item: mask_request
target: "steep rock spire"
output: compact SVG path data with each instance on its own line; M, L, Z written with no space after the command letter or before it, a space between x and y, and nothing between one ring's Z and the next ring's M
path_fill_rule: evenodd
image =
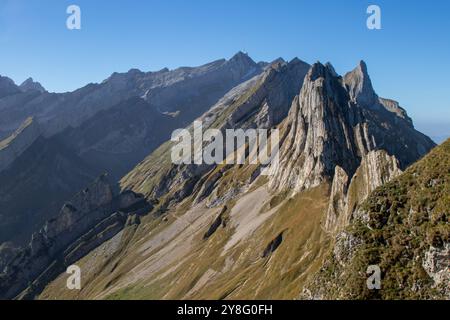
M365 62L361 60L357 67L352 71L348 73L344 76L344 82L350 95L351 100L360 105L368 108L372 108L377 106L378 102L378 97L375 92L373 88L371 80L367 70L367 66Z
M320 63L316 63L311 67L305 79L300 95L295 98L285 124L285 142L281 148L279 164L271 169L273 174L270 186L277 188L291 188L297 191L318 185L326 179L333 176L336 164L340 166L350 175L356 170L359 160L358 151L353 138L353 125L358 116L358 110L353 104L349 103L348 95L331 68L325 66Z

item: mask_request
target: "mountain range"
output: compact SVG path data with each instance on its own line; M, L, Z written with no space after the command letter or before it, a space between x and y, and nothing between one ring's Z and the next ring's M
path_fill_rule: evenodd
M415 129L412 120L398 102L377 96L364 61L341 77L330 63L310 65L299 59L255 63L247 54L240 52L228 60L220 60L198 67L145 73L134 69L122 74L115 73L100 84L90 84L76 91L60 94L50 93L31 78L19 86L4 76L0 80L0 299L352 299L449 298L449 185L448 141L437 147L432 140ZM193 120L202 121L204 127L224 133L231 129L278 129L280 133L279 161L269 166L257 164L174 164L171 160L171 133L178 128L192 129ZM82 269L82 290L67 290L65 269L74 263ZM371 265L380 265L382 276L382 290L372 291L366 287L366 268Z

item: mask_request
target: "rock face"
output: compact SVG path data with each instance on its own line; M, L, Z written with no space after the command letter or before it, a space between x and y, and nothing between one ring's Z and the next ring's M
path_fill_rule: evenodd
M35 231L48 216L49 212L53 212L62 205L63 201L77 192L80 187L92 181L93 177L107 171L113 179L118 180L168 138L173 130L187 125L207 110L232 88L262 72L262 67L242 52L227 60L218 60L202 66L190 68L186 67L170 70L166 69L156 72L143 72L133 69L125 73L115 73L100 84L91 84L73 92L58 94L47 92L31 79L18 87L10 79L0 78L0 162L1 183L0 190L1 217L0 228L0 241L17 241L30 238L29 230ZM48 172L50 163L54 165L59 174ZM17 175L25 176L25 171L27 176L16 185ZM19 189L32 194L22 198ZM24 225L22 235L16 225ZM46 149L45 155L38 149ZM33 121L25 120L31 116Z
M353 213L357 206L361 204L369 195L372 191L396 177L402 172L399 168L399 164L397 160L394 156L389 156L384 150L370 151L362 160L360 166L350 180L344 170L336 165L336 171L333 178L332 187L330 198L330 203L325 222L325 228L330 231L338 231L346 227L350 221Z
M334 175L332 185L329 204L327 215L325 223L325 228L328 230L332 230L343 224L342 221L337 220L347 220L348 216L347 197L348 186L349 182L349 178L344 170L340 167L336 166Z
M391 100L392 99L379 98L379 101L383 107L387 109L389 111L396 114L398 117L404 120L412 126L413 125L412 120L407 114L405 109L402 108L397 101ZM396 119L398 118L393 118Z
M318 185L333 174L336 165L342 167L346 172L351 173L356 169L358 161L358 151L353 138L353 123L359 115L356 106L348 103L348 97L347 93L340 83L338 78L332 75L334 71L317 62L310 70L307 75L299 96L295 98L285 124L285 137L281 140L285 141L280 150L280 164L272 169L271 187L275 189L290 189L296 192Z
M277 125L286 117L291 101L302 85L309 66L297 58L288 63L279 61L273 63L260 75L238 86L225 95L221 100L200 118L203 123L204 130L214 128L223 132L227 129L239 128L245 130L250 128L269 129ZM165 202L161 207L165 208L200 190L199 201L209 196L220 179L230 167L224 167L218 172L214 172L216 165L175 165L171 163L170 152L171 143L166 143L141 163L121 180L121 184L124 189L129 189L143 194L150 199L158 200L164 196ZM237 190L230 190L228 200L240 192ZM214 201L214 205L221 205L225 199Z
M204 286L218 298L238 297L248 294L259 297L274 297L273 288L290 288L276 296L291 298L328 254L332 252L328 270L337 270L337 279L345 279L353 270L349 265L362 266L360 249L375 240L391 250L381 261L402 256L396 251L408 238L400 238L391 243L396 230L386 229L381 240L376 234L368 238L361 237L371 232L365 229L356 234L346 228L350 225L369 229L393 226L403 228L407 220L414 229L416 218L425 223L435 221L430 237L439 251L431 250L424 266L438 281L442 262L442 212L437 207L435 217L397 216L395 210L414 212L418 208L404 204L404 186L385 199L371 197L402 177L401 171L427 153L435 144L415 129L405 111L394 101L377 97L364 62L342 78L329 63L309 65L297 59L287 62L279 59L270 64L256 64L245 54L239 53L230 60L220 60L200 67L145 73L135 69L123 74L114 74L101 84L88 86L72 93L57 95L32 90L0 98L0 112L8 116L11 123L23 116L21 112L14 113L10 107L22 100L28 113L43 102L49 108L35 116L43 128L41 136L1 173L0 203L19 205L18 198L31 194L37 198L26 203L49 202L51 186L68 192L94 172L112 168L113 178L119 177L148 153L147 157L120 180L121 193L117 194L103 176L64 204L58 214L47 217L44 227L27 226L26 231L34 231L29 244L20 250L3 250L5 260L0 278L0 298L33 298L68 266L82 259L98 270L90 274L92 281L80 295L107 297L117 293L128 297L140 293L137 283L152 285L159 280L156 297L196 297ZM264 168L258 164L230 165L200 164L176 165L171 162L171 141L163 143L174 128L186 127L192 131L194 118L202 121L204 130L214 128L222 133L229 129L279 129L281 138L279 162ZM6 212L1 212L0 227L2 231L21 224L26 218L35 223L40 222L25 208L12 206L22 215L16 221ZM98 246L115 247L117 251L100 262L91 258ZM320 291L311 286L310 297L326 297L323 284ZM131 230L141 230L118 241L115 235L125 228L122 235ZM420 184L433 187L440 184L440 178ZM20 173L27 177L18 186L13 183ZM270 177L259 177L266 168ZM371 206L370 210L365 207L367 200ZM169 289L171 283L181 284ZM420 245L419 251L430 246ZM285 277L286 269L292 277ZM432 208L421 208L422 213ZM404 261L415 261L408 256ZM414 230L423 235L423 229Z
M0 298L9 299L17 297L24 298L32 298L56 275L67 266L74 262L105 241L111 238L122 229L129 215L146 213L151 208L141 196L130 192L115 196L106 176L102 176L64 205L59 214L47 222L39 232L34 233L28 246L20 250L0 271Z

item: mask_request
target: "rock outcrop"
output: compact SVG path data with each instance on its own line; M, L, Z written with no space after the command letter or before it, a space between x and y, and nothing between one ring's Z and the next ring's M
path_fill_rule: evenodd
M269 129L279 124L287 115L292 99L302 86L309 66L297 58L289 62L279 61L273 63L261 74L236 87L229 92L214 106L199 119L203 122L204 131L210 128L218 129L223 132L228 129L241 129L245 130L250 128ZM216 165L194 165L176 165L171 163L171 143L166 143L157 150L121 180L122 188L132 190L145 195L150 199L158 200L164 197L164 203L160 204L163 210L170 206L193 194L199 193L198 200L202 200L209 196L217 186L219 179L233 166L225 166L214 172ZM210 201L217 206L239 194L239 189L230 191L223 201ZM193 130L192 124L188 129Z
M442 291L443 295L450 298L450 242L443 244L440 248L436 248L432 246L425 253L424 258L422 262L422 266L427 273L433 280L433 287L438 290Z
M352 71L346 74L343 79L351 100L353 102L356 104L367 107L373 107L377 105L378 101L378 97L375 92L373 88L371 80L368 74L367 66L364 61L360 61L357 67Z
M262 255L262 258L265 258L269 256L274 252L277 250L277 249L281 244L283 240L283 233L281 233L271 241L266 247Z
M374 91L365 63L361 62L355 70L349 73L343 78L339 77L332 66L316 63L308 73L299 96L295 98L288 116L281 126L283 133L279 162L270 168L270 187L276 190L290 190L294 193L317 186L327 181L332 183L329 213L325 223L327 229L331 230L348 223L353 208L364 199L373 189L398 175L401 169L418 159L435 145L431 140L414 130L410 119L402 109L393 101L378 98Z
M0 76L0 99L5 97L8 96L16 94L21 92L20 88L14 83L14 81L7 77Z
M355 142L353 128L360 116L359 111L355 105L349 102L348 95L338 78L333 75L335 71L317 62L310 70L307 75L299 96L295 97L289 114L283 125L285 133L282 139L284 142L280 149L280 162L270 169L272 174L270 186L275 189L288 189L298 192L304 189L314 187L325 181L327 177L332 177L337 164L350 176L356 169L360 156Z
M44 137L50 137L63 131L69 127L77 128L87 120L102 110L108 110L118 104L131 98L140 97L152 103L153 107L160 112L174 112L179 111L184 120L186 125L199 116L214 104L230 89L258 74L262 71L261 67L243 53L239 53L228 60L222 59L202 66L190 68L184 67L173 70L164 69L156 72L142 72L136 69L132 69L125 73L115 73L99 84L91 84L72 92L58 94L43 92L38 84L28 80L24 83L22 89L15 85L9 78L1 78L0 85L0 98L4 97L8 99L0 99L0 127L13 127L14 131L27 117L32 116L42 125ZM41 90L28 90L30 87ZM20 109L15 107L20 104Z
M223 59L197 67L184 67L173 70L164 69L156 72L142 72L136 69L123 73L115 73L100 84L91 84L70 93L48 93L30 78L20 88L7 78L0 78L0 166L2 185L0 189L0 231L9 230L5 233L0 232L0 241L15 241L19 238L27 240L30 236L29 229L35 231L47 217L48 213L57 210L63 201L79 190L80 185L84 185L103 172L108 172L113 179L118 180L170 137L171 131L186 126L216 103L229 90L262 72L263 67L255 63L247 54L239 53L228 60ZM30 193L25 199L20 199L19 187ZM55 171L49 176L49 163L55 165ZM26 176L27 177L15 185L18 175ZM21 235L16 225L24 225ZM46 149L46 155L42 154L39 149ZM31 116L33 121L25 120ZM25 121L26 126L19 127ZM28 216L27 221L20 220Z
M328 230L332 230L343 224L338 219L344 220L348 217L347 194L349 182L349 178L344 170L340 167L336 166L334 175L332 183L329 205L327 212L325 223L325 228Z

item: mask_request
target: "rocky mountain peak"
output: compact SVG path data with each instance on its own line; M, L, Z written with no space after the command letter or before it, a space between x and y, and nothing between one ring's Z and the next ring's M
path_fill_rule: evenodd
M367 65L364 60L360 60L358 65L357 68L358 68L362 71L361 72L368 76L367 67Z
M333 76L337 77L339 76L335 70L333 64L332 66L331 62L327 62L325 65L326 68L331 72Z
M356 103L360 105L368 108L372 108L378 104L378 97L374 91L370 77L368 73L367 66L365 62L361 60L356 68L352 71L348 73L344 76L344 82L349 92L351 99Z
M248 61L254 63L256 63L249 57L248 53L245 53L241 51L239 51L229 60L232 61L240 61L238 60L244 61Z
M31 77L26 80L19 86L21 90L25 92L30 91L38 91L42 93L46 92L45 88L38 82L34 81Z
M420 158L426 150L430 150L435 144L408 125L401 124L399 115L406 117L392 102L391 112L386 112L373 90L365 63L361 62L355 70L345 76L344 84L331 65L317 62L309 69L299 95L294 100L288 116L283 123L284 131L283 144L280 149L280 161L271 170L273 174L269 186L279 189L291 189L296 192L315 186L334 178L336 165L350 178L361 164L361 160L371 151L384 149L388 155L397 157L401 169Z
M129 70L128 73L129 74L134 75L141 74L142 72L142 71L136 68L133 68Z

